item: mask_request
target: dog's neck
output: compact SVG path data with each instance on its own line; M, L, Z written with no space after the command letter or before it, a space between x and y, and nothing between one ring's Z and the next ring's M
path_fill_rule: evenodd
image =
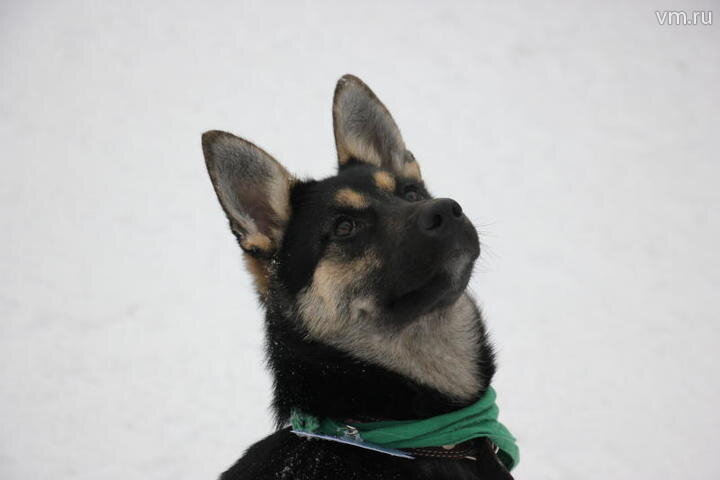
M291 409L297 408L316 415L352 419L405 419L422 418L446 413L472 403L489 385L495 370L492 349L487 339L480 312L469 295L464 295L449 308L419 318L397 331L375 328L366 323L363 328L349 329L347 335L339 331L323 339L307 331L297 313L293 314L273 308L273 301L268 304L267 335L269 362L275 378L275 408L279 425L286 423Z

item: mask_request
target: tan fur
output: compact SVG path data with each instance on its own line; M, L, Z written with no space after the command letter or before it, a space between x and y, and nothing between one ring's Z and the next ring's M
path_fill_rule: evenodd
M251 250L255 249L260 250L264 252L270 252L273 246L270 238L262 233L255 232L250 234L243 236L241 243L243 248L247 250Z
M402 176L416 180L421 180L421 174L419 164L415 161L405 161L401 169L400 174Z
M293 185L297 180L289 174L283 169L278 169L278 174L269 182L268 189L268 198L271 207L276 214L276 218L283 224L289 219L291 211L290 204L290 191Z
M269 275L267 262L247 254L243 255L246 267L252 276L254 285L257 292L261 299L261 300L265 301L269 287Z
M337 192L335 196L335 200L338 204L343 206L348 207L359 209L366 208L369 204L368 199L362 194L349 188L343 188Z
M372 145L368 144L360 138L350 135L343 137L343 143L338 146L338 156L340 165L344 165L351 158L361 159L365 162L380 167L382 163L382 160L379 154Z
M470 399L477 393L480 383L477 366L477 317L472 301L467 295L463 295L452 307L419 318L397 333L392 334L361 317L362 325L357 325L344 336L326 340L340 348L371 362L382 365L389 369L408 376L421 383L428 385L459 399Z
M362 257L348 262L337 259L323 259L316 268L311 286L301 295L300 304L303 318L312 319L306 324L312 336L319 338L331 337L348 328L347 315L338 315L337 313L346 308L345 299L349 298L353 289L357 289L362 286L362 281L371 271L379 266L379 261L375 253L369 252Z
M264 301L269 287L269 274L267 262L265 260L254 257L246 253L243 255L246 267L252 276L255 288L262 301ZM241 242L243 249L250 250L256 249L269 254L274 247L271 239L265 235L258 233L253 233L244 237Z
M394 177L389 173L385 171L379 171L374 174L374 181L378 189L383 191L392 193L395 190L396 184Z
M393 332L377 320L377 306L373 297L362 294L361 286L369 271L378 265L377 258L370 256L354 262L323 260L318 266L311 285L301 296L301 316L310 337L323 341L368 362L380 365L461 400L470 399L477 393L481 380L477 369L478 318L473 301L466 293L453 305L443 310L420 317L399 331Z

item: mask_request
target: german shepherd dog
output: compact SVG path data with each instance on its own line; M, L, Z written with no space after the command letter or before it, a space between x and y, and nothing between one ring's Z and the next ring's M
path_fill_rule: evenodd
M243 139L221 131L205 132L201 143L212 184L253 277L258 296L266 311L266 343L268 363L274 379L274 409L278 430L252 446L221 478L225 480L264 479L338 480L363 479L512 479L487 439L474 439L454 447L420 448L412 460L332 441L297 436L287 426L293 408L322 417L363 421L423 419L457 410L476 401L488 389L495 371L494 357L478 307L466 290L480 247L477 232L456 200L432 197L426 188L418 162L405 145L399 129L386 107L361 80L348 74L338 81L333 100L333 124L339 164L337 175L321 180L298 180L264 150Z

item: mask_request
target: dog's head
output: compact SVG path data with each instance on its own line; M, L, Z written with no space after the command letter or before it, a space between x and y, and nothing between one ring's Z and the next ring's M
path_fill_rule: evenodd
M261 298L271 303L277 295L300 315L310 333L321 337L334 334L359 322L371 321L392 327L406 325L415 319L454 304L467 286L473 265L479 254L478 234L458 203L448 198L433 198L427 190L417 161L406 148L398 128L387 109L362 81L348 74L338 82L333 103L334 130L339 164L337 175L318 181L299 181L267 153L249 142L224 132L212 131L203 135L203 148L208 169L217 195L244 252Z

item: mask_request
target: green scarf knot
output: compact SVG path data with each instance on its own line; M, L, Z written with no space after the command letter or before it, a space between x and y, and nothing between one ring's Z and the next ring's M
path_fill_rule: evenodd
M319 418L294 409L291 416L291 423L294 430L340 438L349 438L387 448L399 449L408 448L433 447L458 444L476 438L488 438L499 448L498 456L509 471L519 463L519 449L514 438L503 424L497 420L499 409L496 403L496 394L493 388L489 387L483 396L476 402L462 409L422 420L382 421L359 423L346 423L326 418Z

